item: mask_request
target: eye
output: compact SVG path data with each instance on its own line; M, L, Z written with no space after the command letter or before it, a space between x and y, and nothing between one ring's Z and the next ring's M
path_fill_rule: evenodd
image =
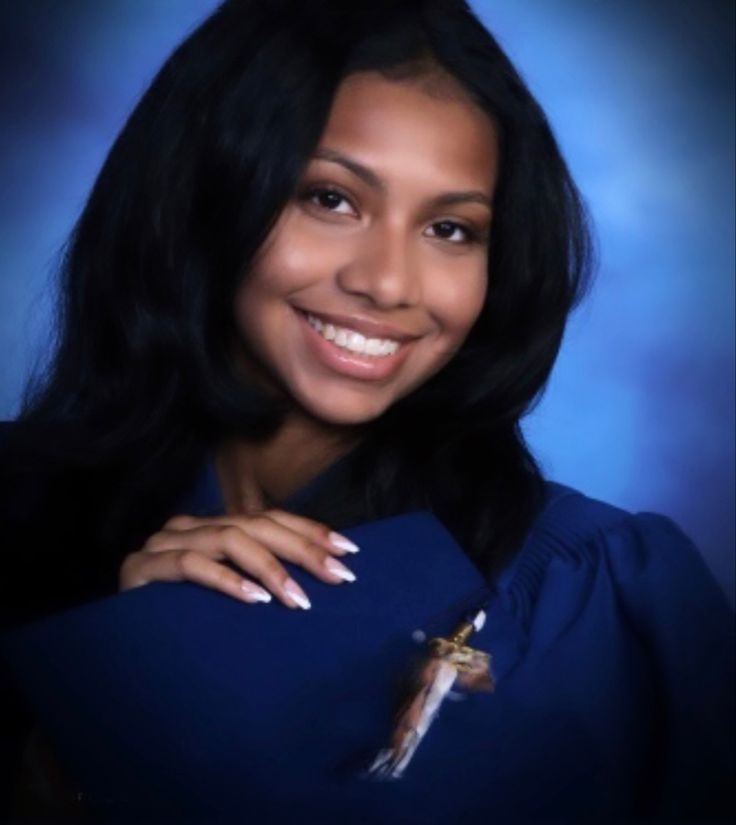
M431 225L429 229L433 230L430 237L436 237L454 244L464 244L471 243L477 240L477 233L471 228L452 221L441 221Z
M311 187L304 192L302 196L305 200L321 209L329 211L338 214L356 214L355 210L347 197L336 189L325 187Z

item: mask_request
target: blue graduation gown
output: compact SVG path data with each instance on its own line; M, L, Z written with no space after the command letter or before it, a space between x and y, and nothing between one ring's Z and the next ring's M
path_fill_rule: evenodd
M489 591L483 577L431 513L414 513L346 530L363 549L348 561L358 578L354 584L331 587L292 567L313 601L312 611L291 611L278 604L248 606L191 584L154 584L90 604L16 631L4 643L6 658L59 755L99 822L430 823L524 822L529 820L620 822L654 819L700 822L730 817L729 782L734 773L733 624L728 605L694 547L670 520L653 514L634 515L549 483L546 505L517 555ZM495 693L454 694L447 700L401 781L366 780L362 769L389 738L403 678L423 647L417 636L445 635L490 593L488 620L471 644L492 653ZM201 514L223 512L221 495L211 466L180 511ZM299 512L300 494L287 507Z

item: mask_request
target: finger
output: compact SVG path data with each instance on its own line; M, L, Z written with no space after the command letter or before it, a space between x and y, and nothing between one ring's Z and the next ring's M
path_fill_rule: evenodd
M163 526L162 530L171 530L178 531L191 529L202 524L202 519L197 517L185 514L179 514L170 518Z
M272 511L265 511L257 516L241 517L230 517L219 522L234 530L239 530L246 536L257 541L270 552L283 559L299 565L324 582L333 584L356 581L354 573L321 545L314 542L308 537L283 525L269 516ZM240 552L236 536L232 535L233 542L228 552L232 551L234 560L240 564L237 555Z
M310 608L311 604L306 594L296 581L292 578L277 558L275 552L287 559L287 554L271 546L265 547L261 541L243 531L240 527L233 524L220 524L211 528L216 534L225 556L255 578L282 601L288 607ZM256 519L249 519L248 526L253 527L252 523ZM285 528L277 528L285 533ZM324 577L326 571L320 571Z
M264 512L269 517L286 527L308 537L315 543L323 545L330 551L339 555L358 552L360 547L346 537L332 530L327 526L319 522L278 509L271 509Z
M155 557L171 552L190 551L212 561L227 558L280 599L286 606L307 609L312 605L302 589L289 575L287 571L274 555L275 549L264 547L260 541L244 532L239 526L218 519L216 523L208 523L184 532L164 531L152 536L142 552L143 557ZM287 532L285 528L277 527L280 531ZM156 566L157 571L165 569ZM248 519L248 525L254 519ZM188 564L188 555L185 560Z
M121 569L120 580L120 589L124 591L156 581L190 581L221 592L250 604L271 602L272 598L271 594L251 580L195 551L181 550L170 550L154 554L141 552L132 554L126 558Z
M223 524L212 524L195 520L189 522L190 526L186 529L165 528L150 536L142 548L143 552L154 554L167 552L172 550L187 549L195 550L213 559L221 559L225 557L221 544L217 539L217 532L223 529ZM175 524L183 524L183 521L179 521Z
M283 526L307 537L313 542L323 547L335 555L342 555L359 552L359 548L355 543L346 537L334 531L329 527L319 522L278 509L270 509L257 514L248 516L229 515L212 517L205 519L187 515L177 515L169 519L162 528L165 531L188 531L196 528L204 523L231 523L240 524L242 520L265 515Z
M313 542L309 536L293 530L271 517L275 512L278 516L287 515L279 511L265 511L256 515L212 517L206 521L189 517L174 521L174 526L189 526L186 530L163 530L149 538L143 550L154 554L184 547L198 550L211 558L221 559L226 556L248 573L258 576L271 590L270 583L275 580L282 581L277 570L267 572L274 577L268 582L262 579L266 559L262 554L263 549L283 559L299 565L325 583L335 584L355 581L355 574L322 545ZM328 529L316 522L294 516L297 526L309 525L311 534L315 536L314 527ZM263 546L256 551L256 545L239 540L238 532ZM297 602L307 597L302 592L298 595Z

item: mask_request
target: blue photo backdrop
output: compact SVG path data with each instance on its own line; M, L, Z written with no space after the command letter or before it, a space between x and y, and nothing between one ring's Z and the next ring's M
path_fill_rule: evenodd
M696 541L714 574L733 602L734 534L734 3L633 0L477 0L471 3L514 60L546 110L592 214L598 240L600 264L594 292L573 319L547 394L524 424L530 441L550 477L632 510L656 510L674 517ZM24 380L53 337L53 271L59 252L111 143L137 98L169 52L216 4L216 0L31 1L0 6L0 60L2 64L0 164L0 418L16 415Z

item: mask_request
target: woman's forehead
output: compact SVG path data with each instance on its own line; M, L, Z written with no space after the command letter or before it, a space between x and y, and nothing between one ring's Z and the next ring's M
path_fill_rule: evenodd
M492 181L496 178L498 157L496 130L489 116L474 104L458 83L448 76L431 78L420 77L398 80L388 79L378 72L363 72L350 75L339 85L319 147L351 155L372 168L384 169L387 174L415 169L438 177L445 176L478 185L479 181Z

